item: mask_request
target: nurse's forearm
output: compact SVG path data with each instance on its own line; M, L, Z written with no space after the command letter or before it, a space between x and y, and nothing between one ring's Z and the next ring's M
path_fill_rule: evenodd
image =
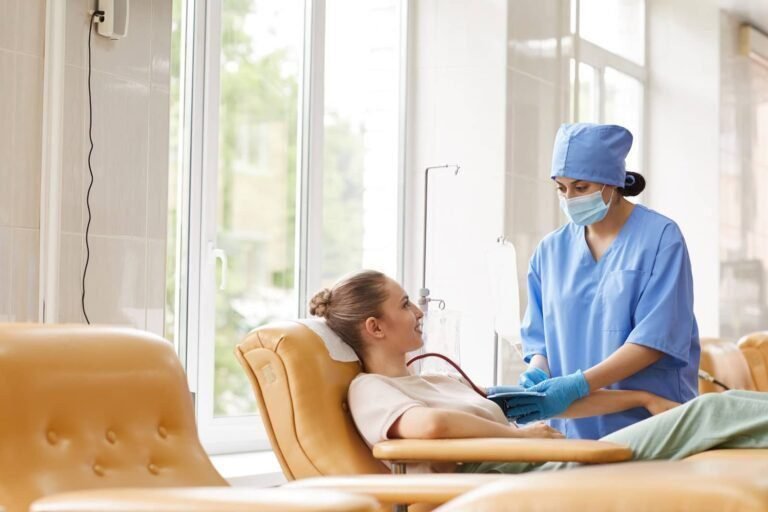
M654 349L628 342L603 361L583 373L589 385L590 391L595 391L631 376L661 359L663 353Z
M530 365L531 366L542 369L549 375L551 375L551 373L548 365L548 361L546 357L540 354L536 354L531 358Z
M648 393L641 391L613 390L597 390L584 398L573 402L563 414L558 417L565 418L580 418L605 415L639 407L646 407L653 396Z

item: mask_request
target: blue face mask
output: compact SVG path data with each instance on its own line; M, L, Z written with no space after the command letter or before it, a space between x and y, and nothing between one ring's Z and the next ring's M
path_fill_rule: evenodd
M608 204L612 201L613 191L607 205L602 198L602 193L605 187L605 185L602 190L586 195L568 199L562 196L560 198L560 207L572 222L580 226L591 225L604 219L607 213L609 208Z

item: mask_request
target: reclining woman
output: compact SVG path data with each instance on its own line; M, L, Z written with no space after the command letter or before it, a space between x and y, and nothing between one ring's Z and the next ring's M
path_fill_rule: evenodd
M363 365L363 371L351 383L348 394L349 408L357 428L369 446L388 439L409 438L415 439L493 437L532 438L561 438L565 436L542 422L520 427L510 422L497 404L479 394L463 380L438 375L424 376L411 375L406 365L406 353L422 347L421 310L411 302L400 285L382 273L363 270L340 281L331 288L320 291L310 300L310 314L325 318L327 325L355 350ZM634 460L679 459L713 448L768 448L768 393L740 391L704 395L681 405L651 394L639 391L599 390L572 404L562 416L575 418L607 414L643 406L654 416L601 438L631 447ZM408 472L432 472L520 473L525 471L563 468L569 464L482 463L459 465L408 465Z

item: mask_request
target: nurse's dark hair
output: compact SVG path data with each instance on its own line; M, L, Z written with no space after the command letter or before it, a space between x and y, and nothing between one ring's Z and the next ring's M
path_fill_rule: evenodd
M316 293L309 302L309 311L311 315L324 318L329 327L362 358L364 351L362 335L363 324L368 317L381 317L382 305L388 297L386 288L387 276L381 272L370 270L364 270L344 277L330 288L325 288Z
M646 181L642 175L638 173L627 171L626 176L625 187L618 187L617 190L622 196L628 197L639 195L644 189L646 185Z

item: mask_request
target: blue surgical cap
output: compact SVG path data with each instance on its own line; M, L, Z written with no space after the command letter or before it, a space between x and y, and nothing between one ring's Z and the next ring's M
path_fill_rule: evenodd
M601 125L585 123L561 124L555 139L552 161L551 178L564 177L615 186L624 187L626 178L625 159L632 145L633 137L630 131L623 127L615 125Z

